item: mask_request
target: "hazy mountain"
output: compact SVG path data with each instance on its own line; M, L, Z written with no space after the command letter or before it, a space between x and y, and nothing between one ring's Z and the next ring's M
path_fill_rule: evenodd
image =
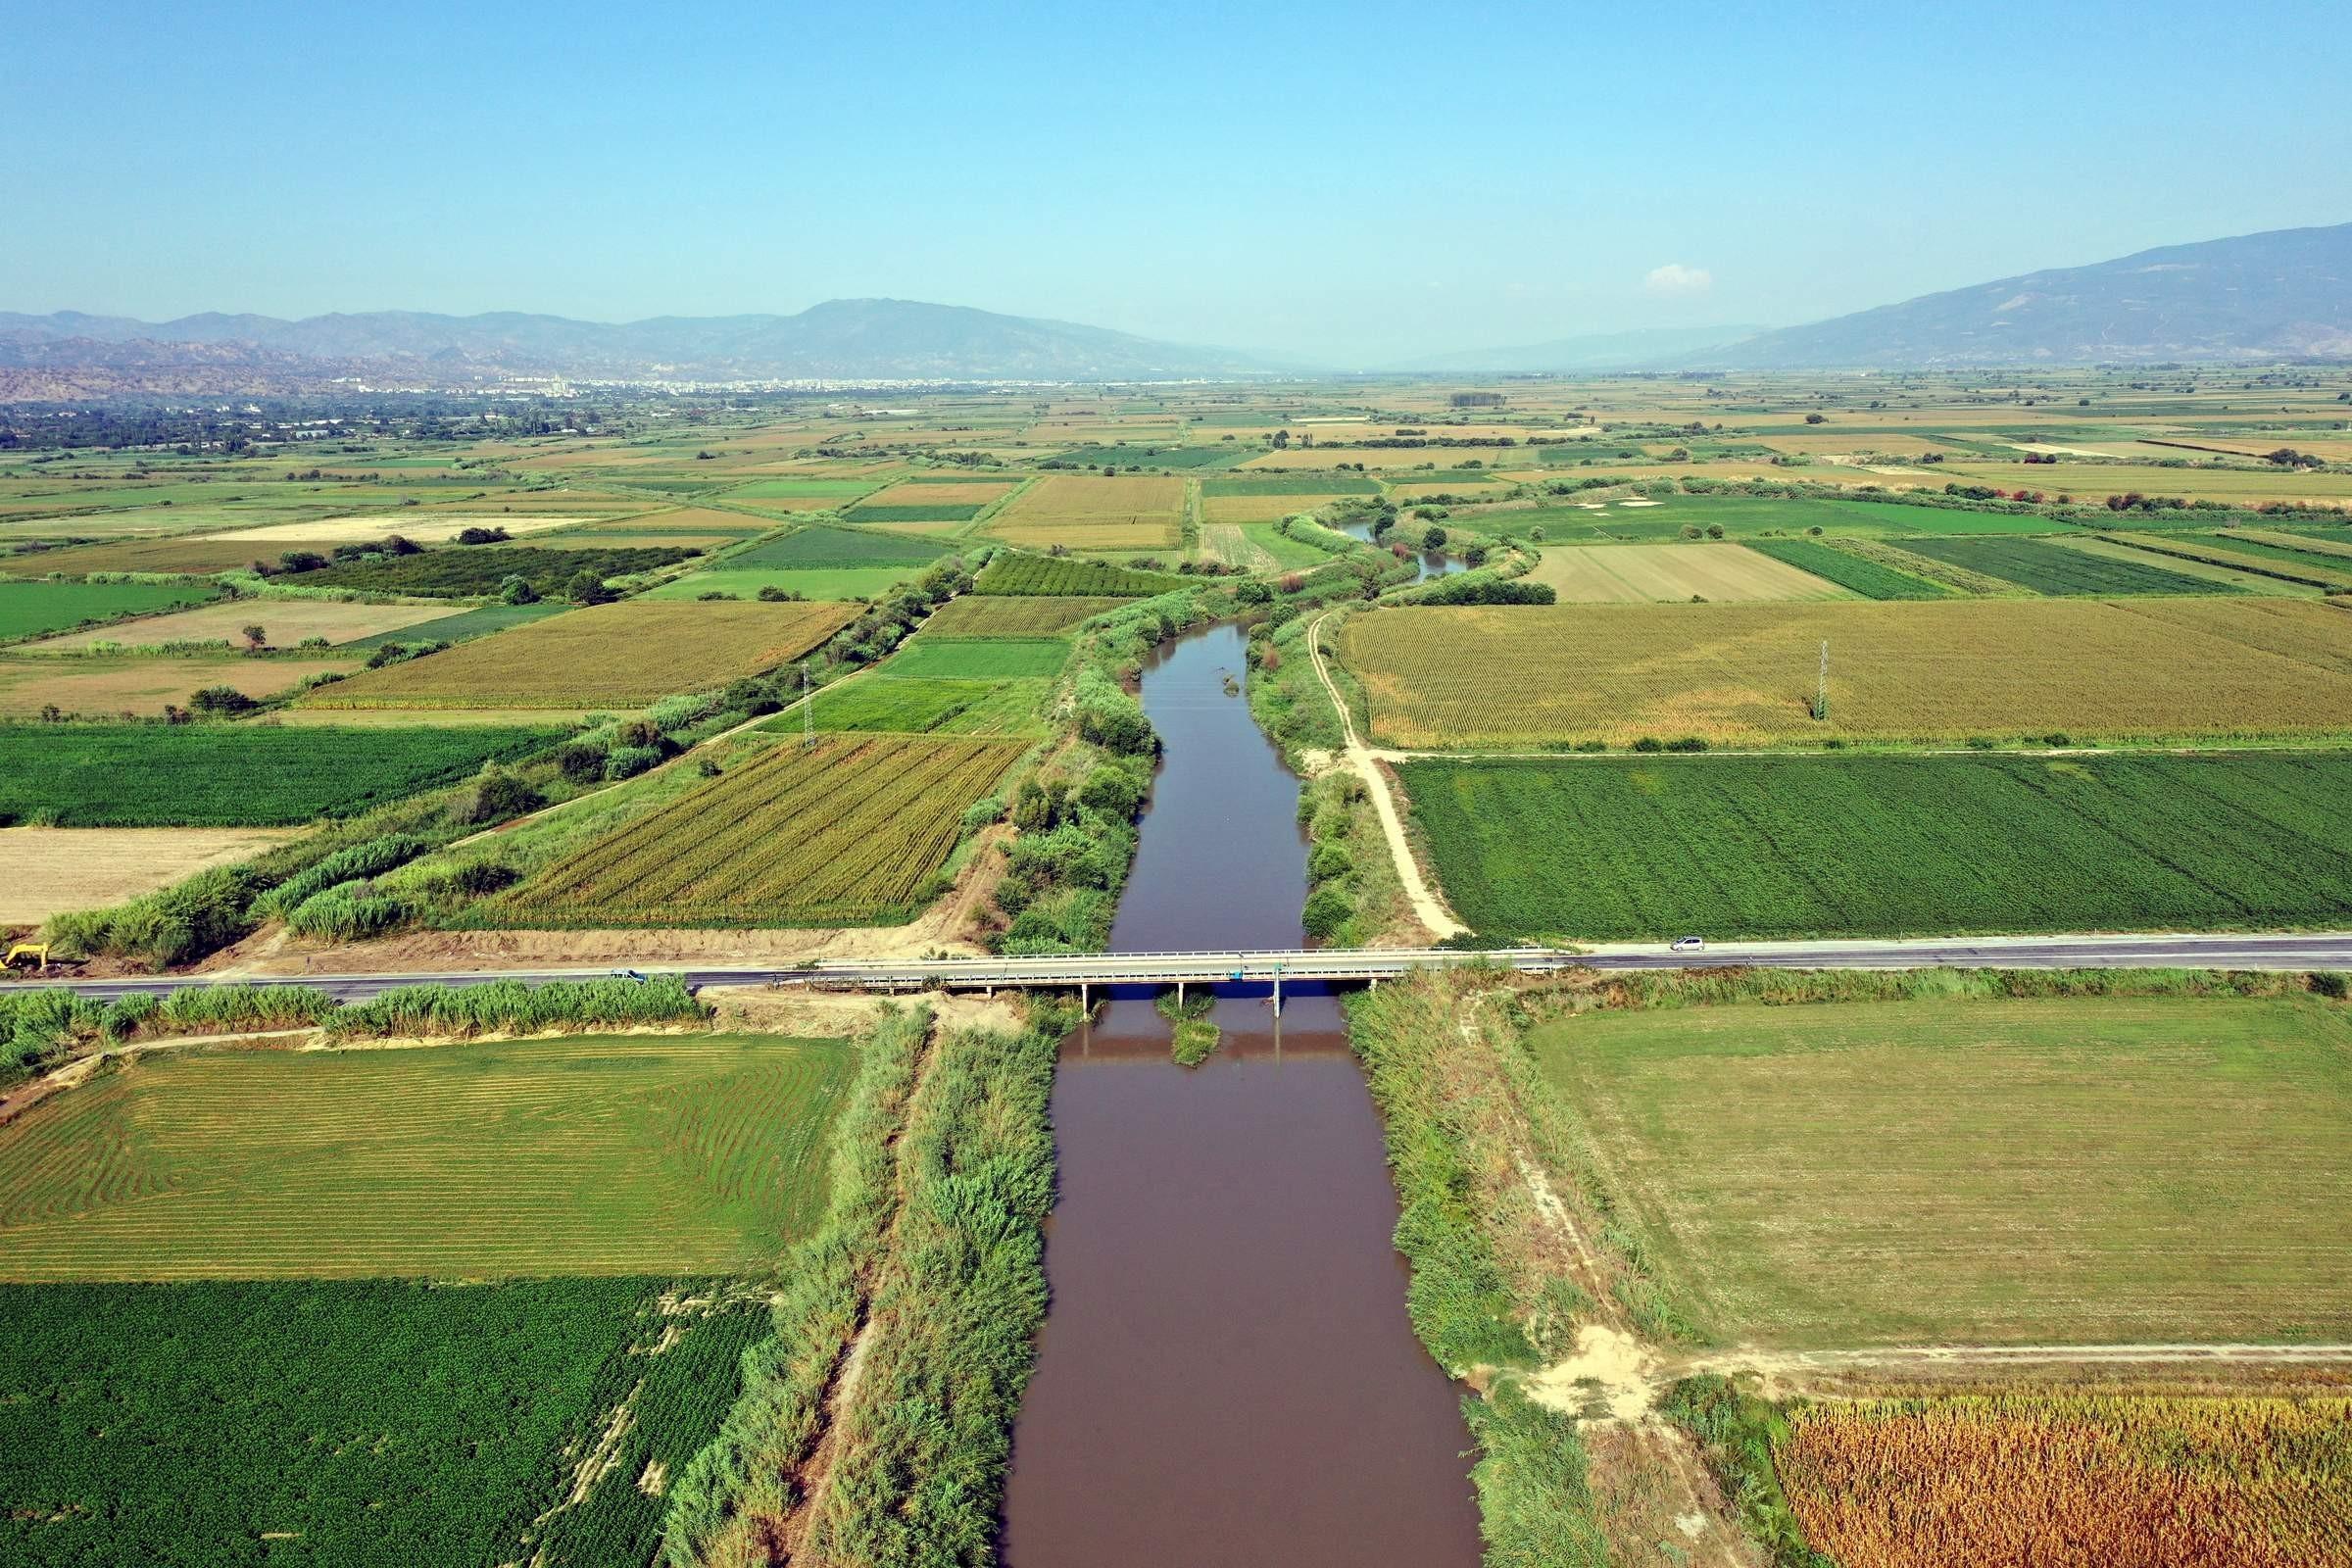
M1453 353L1417 360L1396 368L1411 373L1542 373L1595 372L1642 368L1743 340L1764 330L1754 325L1725 325L1704 327L1658 328L1575 336L1541 343Z
M2090 266L2034 272L1761 335L1730 348L1688 355L1686 365L1760 369L2173 361L2258 361L2352 357L2352 224L2277 231L2152 250Z
M0 313L0 366L122 365L169 361L175 345L245 351L277 370L285 355L391 375L475 379L502 372L600 378L758 379L1143 379L1250 374L1270 367L1230 351L1175 345L1083 324L1002 315L973 309L895 300L835 300L791 316L663 318L612 325L517 312L459 318L409 312L339 314L290 320L259 316L205 314L158 323L66 312L44 317Z

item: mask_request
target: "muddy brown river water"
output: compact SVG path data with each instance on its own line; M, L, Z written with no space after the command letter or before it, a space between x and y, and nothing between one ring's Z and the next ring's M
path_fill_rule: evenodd
M1405 1266L1389 1240L1397 1215L1376 1114L1331 996L1287 992L1279 1020L1262 996L1221 996L1212 1016L1225 1032L1219 1053L1194 1070L1169 1059L1169 1028L1145 993L1121 994L1066 1042L1053 1102L1061 1179L1046 1258L1054 1301L1016 1431L1003 1551L1009 1568L1108 1568L1112 1565L1476 1565L1480 1546L1457 1392L1411 1335L1404 1311ZM1300 946L1306 841L1295 818L1298 785L1226 682L1246 679L1241 634L1216 626L1165 648L1146 669L1142 697L1166 748L1111 939L1115 951Z

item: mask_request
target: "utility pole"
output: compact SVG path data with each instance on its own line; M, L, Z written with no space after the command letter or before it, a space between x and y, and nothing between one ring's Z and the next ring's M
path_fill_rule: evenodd
M1827 683L1829 663L1829 643L1825 638L1820 645L1820 658L1814 717L1819 721L1826 721L1829 715L1829 707L1827 693Z
M813 703L811 681L808 661L804 660L800 664L804 687L804 695L802 705L804 709L804 749L813 748L812 712Z

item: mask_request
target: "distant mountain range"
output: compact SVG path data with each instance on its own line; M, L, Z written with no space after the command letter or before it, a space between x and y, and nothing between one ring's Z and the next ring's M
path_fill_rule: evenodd
M264 316L205 314L159 323L67 312L42 317L0 312L0 371L38 372L66 381L76 368L145 377L218 382L249 369L262 382L307 373L319 381L345 374L460 385L513 375L557 375L591 379L737 381L773 379L982 380L1184 379L1263 373L1274 368L1238 353L1169 344L1094 326L918 302L871 299L828 301L792 316L669 317L612 325L518 312L458 317L407 312L341 314L287 320Z
M1764 330L1751 324L1705 327L1649 329L1575 336L1537 344L1451 353L1408 362L1396 368L1405 373L1593 373L1653 368L1675 359L1721 348L1751 337Z
M1313 371L1234 351L1176 345L1088 325L906 300L831 300L792 316L667 317L614 325L511 312L460 318L404 311L284 318L208 314L158 323L67 312L42 317L0 313L0 400L69 400L125 394L251 395L320 388L350 376L374 384L459 388L534 375L614 380L1121 380L1212 379ZM1592 373L1639 369L1816 369L2352 358L2352 224L2278 231L2154 250L2097 265L2027 274L1771 332L1734 326L1628 331L1425 358L1396 368L1406 374Z
M1687 365L1747 369L1854 368L2352 358L2352 224L2270 232L2158 249L2089 266L2029 273L1761 335L1728 347L1684 356Z

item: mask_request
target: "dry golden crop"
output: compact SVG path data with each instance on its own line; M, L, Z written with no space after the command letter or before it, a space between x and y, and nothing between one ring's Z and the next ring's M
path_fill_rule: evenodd
M913 912L959 835L963 810L990 791L1025 749L1022 743L941 737L833 735L808 747L785 741L663 808L614 829L546 868L500 901L506 917L524 925L837 925L904 919Z
M1810 1543L1848 1568L2344 1568L2352 1556L2352 1398L2095 1396L2016 1395L1874 1400L1801 1407L1774 1455L1782 1484Z
M2352 614L2320 601L2249 598L2114 602L2043 600L1863 603L1413 608L1360 614L1346 626L1342 652L1367 692L1375 740L1403 748L1505 748L1696 736L1717 744L1775 745L1846 737L1957 741L2064 733L2076 738L2321 735L2344 730L2352 713ZM1823 642L1829 643L1829 719L1810 716Z
M1136 549L1167 547L1178 542L1185 484L1181 478L1138 475L1048 474L1011 500L989 526L990 535L1017 543L1084 549Z
M567 612L321 687L304 699L310 706L337 708L633 708L669 694L705 689L762 672L804 655L851 620L859 607L825 603L699 602L638 600Z

